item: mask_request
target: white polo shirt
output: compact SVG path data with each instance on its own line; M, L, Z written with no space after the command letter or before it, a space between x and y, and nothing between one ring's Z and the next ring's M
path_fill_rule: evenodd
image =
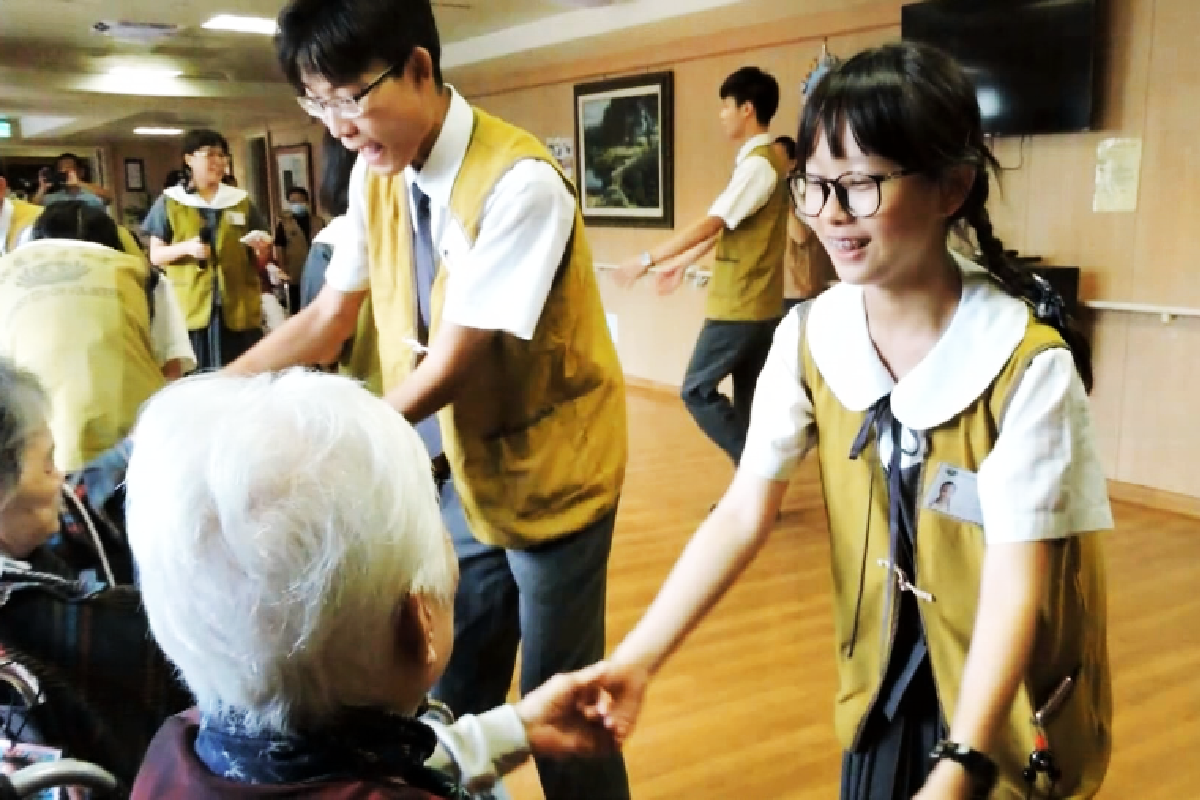
M761 155L750 155L758 147L771 145L773 139L767 134L759 134L748 139L739 150L735 162L735 168L730 183L709 209L708 216L722 219L728 229L734 230L767 203L780 178L769 160Z
M907 446L908 437L923 438L925 432L959 415L991 385L1022 340L1027 322L1027 306L994 284L982 268L956 255L964 274L962 299L950 323L937 344L912 371L896 383L877 355L868 330L861 287L842 283L810 302L805 333L815 365L838 401L850 411L863 411L890 393L892 414L903 425L907 451L922 450ZM1110 529L1113 525L1105 478L1096 451L1087 397L1069 351L1060 347L1035 356L1016 387L993 449L980 466L976 484L984 531L989 542L1033 541L1066 537L1074 533ZM817 427L803 381L799 351L801 309L794 309L780 324L757 388L741 467L769 480L785 480L816 441ZM881 442L878 450L886 460L892 443Z
M519 162L497 182L483 209L478 235L473 247L455 219L448 212L451 193L469 145L474 123L471 106L451 87L451 101L443 127L422 169L405 168L405 183L410 192L414 181L429 198L434 246L448 274L442 319L468 328L503 331L527 340L531 339L575 224L575 200L557 171L548 163L532 159ZM360 157L350 178L348 219L326 273L326 283L341 292L357 292L369 289L368 236L365 210L367 165Z

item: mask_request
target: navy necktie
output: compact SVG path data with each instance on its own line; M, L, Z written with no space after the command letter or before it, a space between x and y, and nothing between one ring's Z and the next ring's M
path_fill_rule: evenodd
M431 293L437 270L437 263L433 245L430 206L430 200L414 182L412 186L412 197L416 214L416 224L413 231L413 275L418 314L417 325L420 344L428 344L428 334L431 318ZM443 451L441 433L435 416L431 416L415 426L431 457L438 457Z

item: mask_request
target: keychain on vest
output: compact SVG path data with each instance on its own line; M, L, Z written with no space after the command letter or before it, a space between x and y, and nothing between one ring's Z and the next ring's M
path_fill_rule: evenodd
M1035 734L1034 750L1030 753L1026 767L1022 771L1022 776L1028 786L1027 800L1032 799L1040 775L1046 775L1049 784L1046 797L1053 797L1056 786L1062 775L1061 770L1056 763L1046 730L1047 723L1062 708L1074 687L1075 675L1068 675L1060 683L1043 706L1035 712L1031 721Z

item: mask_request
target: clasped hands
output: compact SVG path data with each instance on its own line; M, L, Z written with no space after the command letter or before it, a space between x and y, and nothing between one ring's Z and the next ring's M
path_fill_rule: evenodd
M562 756L598 755L619 750L632 733L650 676L647 671L639 667L627 667L608 662L601 662L578 672L557 675L516 703L515 708L524 725L531 750L541 756Z
M531 750L541 756L562 756L598 755L620 749L633 732L651 675L647 669L639 665L605 661L576 672L556 676L516 703L516 710L524 723ZM951 761L943 761L936 766L914 800L967 800L971 795L971 781L961 766Z

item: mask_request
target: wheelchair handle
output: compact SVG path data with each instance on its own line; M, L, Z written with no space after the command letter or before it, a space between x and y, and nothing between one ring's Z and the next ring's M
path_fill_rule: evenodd
M54 762L35 764L22 768L10 776L0 776L0 800L14 800L18 798L26 798L46 789L58 787L75 786L106 792L114 792L120 785L115 777L98 765L71 759L64 759Z

